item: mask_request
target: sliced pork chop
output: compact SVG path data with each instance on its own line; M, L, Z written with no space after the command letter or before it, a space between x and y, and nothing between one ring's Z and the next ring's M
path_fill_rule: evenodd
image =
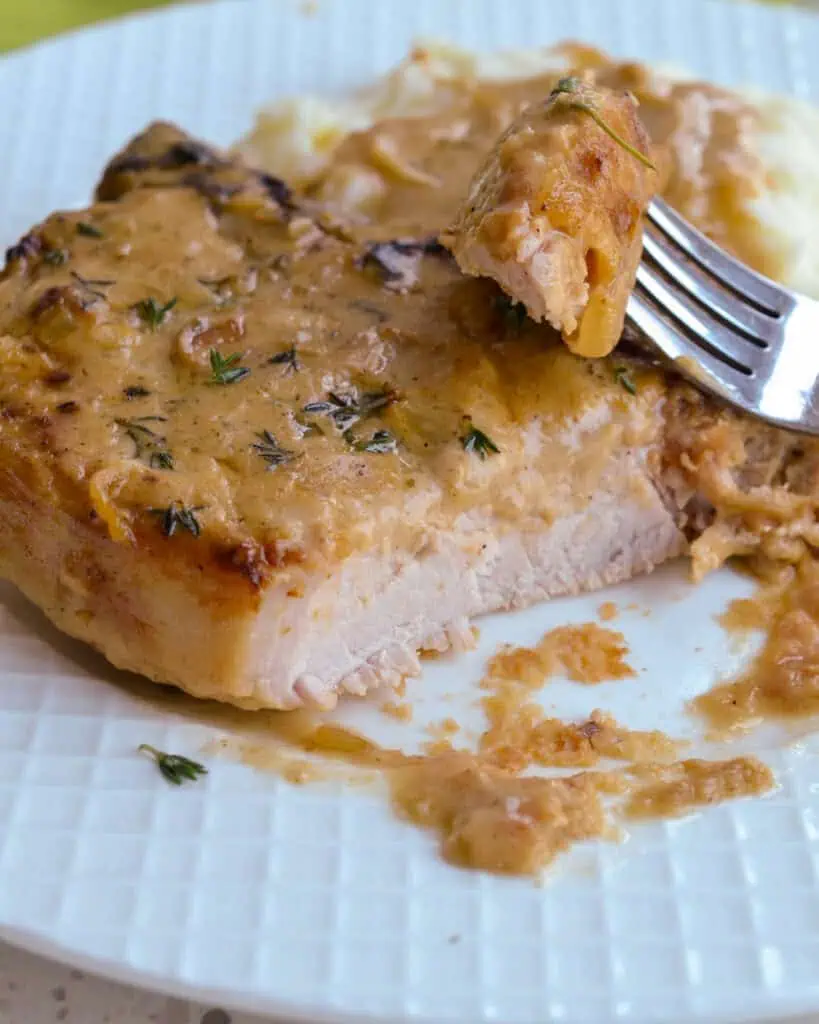
M663 380L654 371L633 369L636 395L624 389L612 367L574 358L550 330L503 315L494 283L463 277L447 253L426 238L352 244L341 227L304 212L280 181L248 169L166 125L157 125L114 160L101 181L99 202L85 211L55 214L10 249L0 285L0 568L62 628L98 647L113 663L194 693L252 707L330 706L340 691L358 692L418 669L417 651L469 644L471 616L626 579L684 550L685 541L655 484L661 463Z
M532 103L504 132L474 177L452 227L443 237L464 273L494 278L512 299L523 304L533 320L546 321L561 333L569 347L580 355L600 358L612 350L622 334L628 297L633 287L642 246L642 216L657 186L657 174L650 159L651 145L637 114L637 103L631 92L610 90L574 76L561 79L545 101Z

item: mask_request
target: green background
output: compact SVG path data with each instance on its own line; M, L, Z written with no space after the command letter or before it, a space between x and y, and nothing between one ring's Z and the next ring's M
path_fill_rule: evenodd
M0 51L14 48L62 31L136 10L162 6L170 0L0 0ZM819 0L804 0L809 5L818 5ZM770 2L788 2L788 0L766 0ZM645 0L650 4L657 0ZM675 0L664 0L671 3Z
M140 9L163 6L169 0L0 0L0 50L7 50L68 29Z

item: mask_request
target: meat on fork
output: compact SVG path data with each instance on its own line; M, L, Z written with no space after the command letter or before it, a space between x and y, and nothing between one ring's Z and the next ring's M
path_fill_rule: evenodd
M504 133L472 180L469 193L452 227L442 238L465 273L494 278L512 299L523 304L534 321L546 321L559 330L571 350L586 357L602 357L614 348L622 331L627 300L633 285L641 251L641 217L658 184L649 139L638 117L636 100L630 93L614 91L577 78L563 78L544 102L530 105Z

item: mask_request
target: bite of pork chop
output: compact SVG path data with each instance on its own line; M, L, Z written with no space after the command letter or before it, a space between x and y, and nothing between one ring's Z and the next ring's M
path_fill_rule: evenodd
M502 135L476 174L450 231L442 235L464 273L494 278L513 300L522 303L533 320L547 322L560 332L571 349L581 355L600 357L612 350L622 334L627 300L633 287L642 246L642 216L657 186L657 174L648 156L652 147L638 116L636 99L628 92L608 89L577 78L565 78L556 85L547 99L529 106Z

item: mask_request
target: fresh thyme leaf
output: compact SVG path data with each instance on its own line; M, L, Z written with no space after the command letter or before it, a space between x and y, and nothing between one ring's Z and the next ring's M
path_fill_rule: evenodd
M461 442L465 451L472 453L477 454L481 460L485 460L489 455L500 453L500 449L485 433L470 423L467 432L460 437Z
M566 106L587 113L598 126L627 152L648 168L656 170L654 163L643 153L632 145L611 127L593 104L580 95L581 82L578 78L571 76L560 79L550 94L550 100L563 96L567 97Z
M370 439L355 439L349 431L345 435L345 439L353 446L356 451L383 454L396 452L398 444L396 438L387 429L380 429L375 432Z
M175 296L162 306L152 295L147 298L139 301L133 307L142 321L149 326L151 330L154 330L163 323L168 313L177 304L178 300Z
M66 249L48 249L43 253L42 258L44 262L52 266L62 266L68 261L69 255Z
M147 388L137 385L132 385L125 388L123 392L124 396L128 399L140 398L149 396L152 393Z
M175 466L173 457L169 450L160 450L151 453L149 461L150 468L172 470L176 467Z
M76 225L77 234L88 237L96 238L100 238L104 237L104 233L96 226L88 222L79 221Z
M208 769L201 764L183 756L165 753L148 744L141 744L138 748L138 752L145 753L153 758L164 778L171 784L179 786L186 781L197 781L200 776L208 774Z
M188 507L180 503L172 502L167 508L152 508L147 511L160 518L163 532L167 537L171 537L180 529L184 529L197 539L201 533L201 526L195 513L202 510L203 506Z
M359 394L356 389L350 393L327 392L327 401L310 402L302 408L304 413L317 415L328 414L338 430L343 433L359 421L365 419L391 404L397 400L397 393L390 388L379 391L366 392Z
M268 364L273 365L281 365L285 367L291 372L297 372L301 367L297 355L295 346L290 347L274 355L268 360Z
M296 458L295 453L280 446L270 431L265 430L257 434L259 441L252 445L252 449L267 462L268 468L272 469Z
M519 332L525 322L527 314L524 304L511 299L505 295L497 295L494 300L495 307L500 313L503 319L505 327L509 330Z
M134 444L135 450L134 457L139 459L146 458L151 468L174 470L174 459L166 444L166 438L147 426L147 422L164 422L166 417L154 416L148 416L131 419L115 419L116 424L123 429Z
M624 366L617 366L614 371L614 378L629 394L636 395L637 389L635 384L631 376L628 368Z
M80 285L85 290L96 299L104 300L106 296L102 289L114 285L116 281L109 279L87 279L72 269L71 275Z
M87 279L75 271L71 271L72 276L85 287L107 287L115 284L115 280L111 279Z
M238 382L248 376L251 372L248 367L238 365L243 355L237 352L224 357L217 349L211 349L209 353L209 359L211 371L211 378L208 383L214 385L226 385Z

